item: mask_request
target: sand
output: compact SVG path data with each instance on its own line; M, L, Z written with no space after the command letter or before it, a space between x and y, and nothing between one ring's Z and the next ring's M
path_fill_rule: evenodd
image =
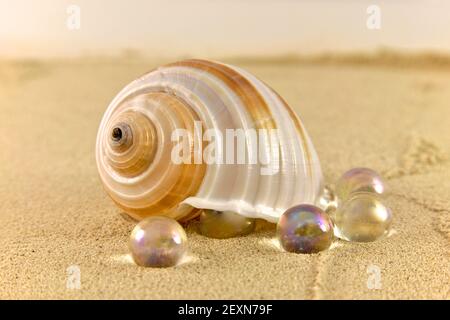
M266 61L255 63L248 60L242 65L276 89L301 116L319 154L326 180L332 184L345 170L357 166L366 166L377 170L386 177L390 191L385 203L393 210L395 220L389 237L376 242L363 244L337 241L330 250L315 255L297 255L280 251L274 239L274 228L260 223L257 232L247 237L225 240L207 239L188 229L191 254L179 267L164 269L147 269L135 266L128 257L127 240L134 223L120 216L121 211L110 200L102 189L97 173L94 156L95 137L100 120L110 100L126 83L162 62L141 58L92 58L46 61L0 61L0 299L51 298L80 299L138 298L143 299L406 299L450 299L449 243L450 237L450 69L437 66L415 67L413 62L406 65L340 62L284 63ZM67 287L68 271L72 265L81 271L80 287Z

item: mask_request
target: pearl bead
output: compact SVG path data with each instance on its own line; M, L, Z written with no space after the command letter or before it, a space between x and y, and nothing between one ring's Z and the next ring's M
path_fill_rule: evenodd
M303 204L288 209L280 218L277 227L277 233L281 245L287 252L306 253L315 253L327 249L331 245L333 238L333 227L332 222L328 215L319 208L311 205Z
M335 233L337 237L350 241L365 242L373 241L388 233L392 220L392 216L390 210L383 205L373 194L367 193L359 193L354 195L333 213L333 218L335 226Z
M197 224L197 229L199 233L207 237L221 239L229 238L247 235L254 231L256 223L254 219L250 219L231 211L226 211L222 212L213 210L203 209Z
M376 194L381 195L385 190L384 182L379 174L373 170L366 168L354 168L344 173L338 181L336 187L336 193L338 198L340 202L344 201L350 197L354 193L363 192L367 192Z
M132 256L136 264L147 267L168 267L178 264L185 254L187 250L187 239L185 231L179 223L172 219L160 216L156 216L147 218L136 225L131 234L129 245Z

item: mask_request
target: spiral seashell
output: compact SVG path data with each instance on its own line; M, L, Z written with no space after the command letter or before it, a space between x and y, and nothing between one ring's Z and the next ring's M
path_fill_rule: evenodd
M282 213L291 206L302 203L316 204L322 191L322 175L319 161L313 146L300 120L282 98L270 88L251 74L237 67L215 62L200 60L186 60L157 68L129 84L111 102L101 122L97 137L96 157L99 174L106 191L116 204L133 217L139 220L152 215L163 215L182 221L198 216L200 208L221 211L232 211L250 218L261 218L276 223ZM230 128L232 140L240 140L232 134L236 132L244 133L244 156L235 144L227 150L217 138L205 137L206 133L217 132L227 138ZM182 144L173 137L180 128L188 135ZM224 161L209 161L205 154L214 155ZM174 154L182 154L182 161L174 161ZM243 155L244 161L235 160Z

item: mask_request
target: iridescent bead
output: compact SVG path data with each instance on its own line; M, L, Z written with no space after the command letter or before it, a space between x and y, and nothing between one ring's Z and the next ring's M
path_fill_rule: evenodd
M223 212L205 209L201 213L197 225L197 229L200 234L212 238L223 239L247 235L255 230L255 219L247 218L234 212L228 211Z
M131 234L129 245L132 257L137 265L148 267L169 267L178 264L185 254L187 250L187 239L185 231L179 223L172 219L160 216L155 216L144 219L136 225Z
M375 193L373 194L382 195L385 189L384 183L381 177L378 173L371 169L365 168L354 168L344 173L338 181L336 185L336 193L338 198L340 202L344 201L350 197L353 193L364 192Z
M363 242L373 241L388 233L392 220L392 216L390 210L383 205L372 193L359 193L354 195L340 206L332 215L335 226L335 233L337 237L350 241Z
M306 253L315 253L327 249L331 245L333 238L333 227L332 222L328 215L319 208L311 205L303 204L288 209L280 218L277 227L277 234L281 245L287 252Z

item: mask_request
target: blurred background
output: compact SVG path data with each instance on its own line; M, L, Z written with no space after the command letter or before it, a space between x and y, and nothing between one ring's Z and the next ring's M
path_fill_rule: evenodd
M154 57L170 58L184 56L218 57L231 56L261 56L287 54L296 55L328 52L369 51L382 47L405 51L427 51L446 52L450 50L450 2L443 0L344 0L340 1L322 0L226 0L180 0L162 1L130 0L125 2L121 0L104 1L98 0L42 0L38 1L16 0L0 0L0 57L58 57L88 55L114 55L125 52L137 52ZM374 21L379 15L379 23Z

